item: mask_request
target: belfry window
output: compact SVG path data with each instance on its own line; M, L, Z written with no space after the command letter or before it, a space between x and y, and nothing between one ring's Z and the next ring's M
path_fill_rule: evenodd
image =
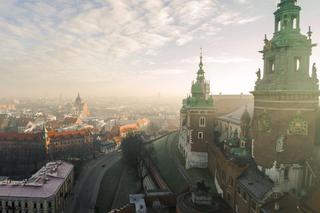
M297 18L294 17L292 21L292 29L297 29Z
M199 122L199 127L205 127L205 121L206 123L205 118L206 117L200 117Z
M269 73L274 73L275 71L275 63L274 59L270 59L269 62Z
M295 59L295 71L300 71L301 67L301 59L297 57Z
M277 30L278 32L281 31L281 23L280 19L277 23Z

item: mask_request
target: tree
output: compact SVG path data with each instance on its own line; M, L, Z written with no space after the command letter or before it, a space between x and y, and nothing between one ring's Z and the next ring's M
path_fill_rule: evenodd
M153 121L151 121L148 126L147 130L149 133L150 134L154 137L156 137L157 133L158 134L160 127L158 124Z
M121 146L123 158L128 167L134 170L140 182L140 191L142 191L143 187L143 181L146 176L147 176L147 172L145 167L146 165L146 160L148 156L148 151L145 146L144 146L142 137L140 133L129 133L122 141Z

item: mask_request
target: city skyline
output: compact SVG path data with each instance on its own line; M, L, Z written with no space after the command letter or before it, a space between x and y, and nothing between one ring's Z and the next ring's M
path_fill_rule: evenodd
M257 69L263 67L262 55L257 51L262 50L264 33L271 39L274 27L274 18L272 14L276 9L276 0L261 1L239 0L186 1L182 0L168 1L115 1L45 1L37 2L20 0L18 1L1 1L0 6L0 38L5 41L1 43L0 73L2 77L0 88L3 92L0 97L13 96L57 96L62 93L67 96L73 96L78 92L85 96L155 96L159 93L163 96L185 96L190 86L190 81L195 78L199 60L199 48L203 47L205 78L211 80L212 94L238 94L242 92L246 94L253 90ZM302 10L301 31L306 34L309 25L312 26L314 43L320 42L320 24L317 20L317 11L312 9L320 4L317 0L299 1ZM320 50L315 47L310 62L320 64Z

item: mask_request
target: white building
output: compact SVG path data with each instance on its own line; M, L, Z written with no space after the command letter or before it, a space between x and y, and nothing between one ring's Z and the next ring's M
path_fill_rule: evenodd
M7 213L7 212L32 213L38 212L45 213L52 213L63 212L66 199L68 198L74 182L73 175L73 165L62 161L52 162L48 163L37 172L33 176L27 180L21 181L17 181L5 180L0 182L0 212Z

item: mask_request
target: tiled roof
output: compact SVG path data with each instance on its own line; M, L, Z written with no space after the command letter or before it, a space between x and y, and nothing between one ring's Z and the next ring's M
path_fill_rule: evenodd
M253 165L251 165L248 169L241 174L241 175L237 180L237 181L242 187L246 189L246 191L258 201L262 201L264 200L266 195L271 191L274 185L273 181L266 176Z
M41 139L42 137L42 133L26 133L8 132L0 132L0 141L37 141Z
M223 120L228 121L232 123L239 124L241 123L241 118L244 112L245 112L246 106L243 106L228 114L218 117L219 120ZM251 103L247 105L247 110L251 118L252 118L254 107L253 103Z
M65 131L60 132L54 131L49 131L48 133L48 137L51 139L67 138L71 138L74 137L74 138L79 137L90 135L91 131L88 129L80 129L82 130Z

